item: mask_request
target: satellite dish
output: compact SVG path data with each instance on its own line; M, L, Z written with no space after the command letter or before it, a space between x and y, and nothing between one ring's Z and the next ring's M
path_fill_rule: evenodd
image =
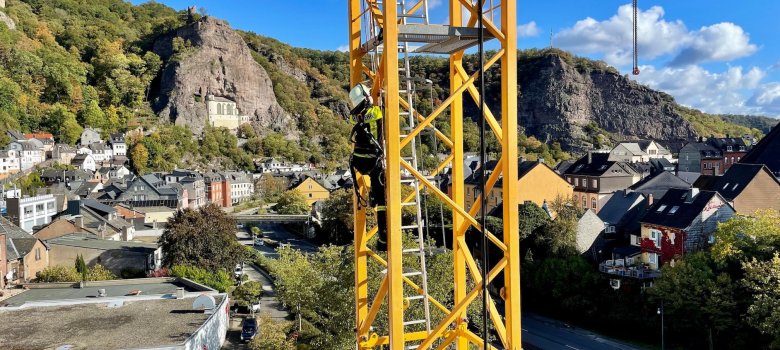
M193 303L193 310L203 310L207 313L213 312L216 305L216 302L213 296L204 294L202 294L196 298Z

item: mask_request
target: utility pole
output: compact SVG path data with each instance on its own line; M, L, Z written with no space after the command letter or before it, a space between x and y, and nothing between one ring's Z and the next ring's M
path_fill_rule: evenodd
M663 300L661 301L661 305L657 310L657 314L659 314L661 318L661 350L665 350L665 338L664 329L665 331L664 322L664 307Z

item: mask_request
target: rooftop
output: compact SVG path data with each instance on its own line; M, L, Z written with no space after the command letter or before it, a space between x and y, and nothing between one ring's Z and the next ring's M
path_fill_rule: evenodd
M96 349L141 348L181 344L203 324L211 315L192 309L193 297L182 299L162 299L127 301L117 307L113 307L106 303L87 303L59 306L40 307L9 311L0 310L0 316L5 321L0 324L0 348L9 349L33 349L54 348L61 345L73 345L77 348ZM223 296L214 296L218 304L222 301Z
M106 281L102 282L91 282L96 286L90 286L83 288L68 286L60 288L32 288L22 293L3 301L0 305L0 313L3 307L15 307L32 302L39 302L68 300L75 301L90 299L91 300L97 297L98 289L106 289L106 297L111 297L126 296L131 290L140 290L142 296L151 295L156 295L175 294L178 287L184 287L186 292L196 292L200 290L186 285L172 278L154 279L118 280L127 283L116 283L112 285ZM2 334L2 325L0 325L0 334Z
M93 234L83 233L74 233L47 240L46 242L51 245L56 245L86 248L100 250L111 250L120 249L141 251L146 250L150 250L152 251L157 249L157 245L153 244L129 241L119 241L100 239Z

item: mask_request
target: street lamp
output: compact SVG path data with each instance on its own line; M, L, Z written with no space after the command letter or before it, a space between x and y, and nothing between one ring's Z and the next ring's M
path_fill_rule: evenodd
M661 350L664 350L665 348L664 326L664 305L662 300L660 306L657 310L657 314L660 315L661 319Z

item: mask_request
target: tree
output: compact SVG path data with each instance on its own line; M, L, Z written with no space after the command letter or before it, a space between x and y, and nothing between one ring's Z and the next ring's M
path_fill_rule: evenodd
M306 199L303 194L296 190L289 190L284 192L280 195L275 208L279 214L296 215L307 214L312 208L307 204Z
M259 238L263 237L263 232L261 228L257 226L253 226L250 230L252 234L255 238Z
M662 269L661 277L656 280L649 292L652 299L657 303L663 301L665 313L668 317L674 320L676 331L685 335L691 347L698 347L709 343L711 349L715 340L719 338L722 332L738 327L738 318L739 312L736 306L735 294L736 286L728 274L716 272L712 261L706 252L697 252L688 255L673 266L667 264Z
M274 176L270 174L264 174L259 180L256 186L256 193L264 202L273 203L277 201L279 196L286 188L285 182L281 179Z
M780 251L780 215L776 210L757 211L753 217L737 216L719 225L714 234L715 238L715 243L712 248L713 258L720 263L729 263L736 264L756 258L760 261L767 261Z
M76 271L82 276L82 280L86 281L89 271L87 266L81 254L79 254L76 259L75 264Z
M193 266L181 265L175 265L170 270L170 276L177 277L186 278L213 288L221 292L227 292L233 285L233 281L231 273L224 270L210 271L206 269Z
M754 258L750 261L743 264L745 272L745 278L742 283L752 294L752 299L747 311L747 322L762 333L772 337L772 348L780 348L780 288L780 257L777 252L774 255L769 261L759 261Z
M258 302L263 292L262 285L260 282L252 281L248 281L243 283L233 291L232 295L234 300L241 306L246 306L251 305Z
M83 128L77 123L76 115L68 110L64 105L56 104L49 111L46 116L44 122L47 127L55 136L60 142L74 145L79 139L83 130Z
M131 163L134 168L139 175L144 175L147 171L147 167L149 160L149 152L146 147L143 143L138 143L134 145L130 152L130 157Z
M101 109L98 104L97 100L91 100L81 112L80 117L82 124L89 127L97 128L104 127L104 124L106 124L106 115Z
M344 189L333 192L323 205L322 212L323 221L322 226L322 230L326 238L326 241L332 244L348 244L353 238L353 191Z
M217 206L212 204L196 210L188 209L177 211L175 215L168 220L167 226L159 241L164 257L163 263L167 266L184 265L205 269L210 272L225 271L232 271L235 265L248 257L247 251L237 240L235 234L236 222Z
M296 342L287 335L291 331L293 324L288 321L277 321L271 318L266 315L262 315L259 320L258 325L259 333L250 344L250 348L253 350L296 350Z

